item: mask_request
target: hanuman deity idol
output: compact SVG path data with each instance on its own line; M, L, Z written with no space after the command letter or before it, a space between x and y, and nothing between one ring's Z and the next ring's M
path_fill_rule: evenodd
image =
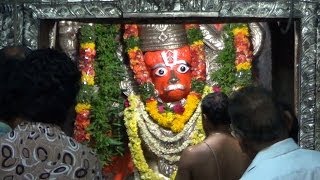
M125 30L124 39L127 45L127 50L131 68L134 74L134 77L139 87L137 91L133 91L129 96L129 102L130 106L125 110L125 118L128 135L130 140L129 145L135 166L139 172L139 176L143 179L165 179L171 176L176 169L182 150L188 146L200 142L204 138L201 121L201 117L199 104L205 88L206 74L206 66L204 49L204 45L201 32L198 26L194 25L172 24L149 24L147 25L126 25Z

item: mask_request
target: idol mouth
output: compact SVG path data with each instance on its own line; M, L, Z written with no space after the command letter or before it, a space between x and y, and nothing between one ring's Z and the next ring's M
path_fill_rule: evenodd
M173 84L175 85L170 85L168 86L164 89L166 92L176 90L183 90L186 88L181 84Z

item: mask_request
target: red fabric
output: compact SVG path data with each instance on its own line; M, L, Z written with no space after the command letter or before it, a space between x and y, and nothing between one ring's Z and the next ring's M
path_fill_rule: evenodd
M128 151L122 156L120 156L114 157L111 164L107 166L104 166L103 171L104 175L107 176L112 176L113 178L113 180L122 180L124 179L133 173L134 167L130 152Z

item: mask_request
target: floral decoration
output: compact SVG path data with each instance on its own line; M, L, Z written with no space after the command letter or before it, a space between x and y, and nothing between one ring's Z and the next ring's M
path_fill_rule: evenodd
M223 27L223 36L225 48L218 54L217 63L220 64L220 68L216 71L210 74L211 78L215 80L221 88L221 90L227 94L231 93L233 90L251 83L251 76L252 60L253 56L252 47L250 40L250 34L248 24L238 23L233 24L225 24Z
M139 96L131 94L128 99L130 106L125 109L124 114L126 119L125 124L127 128L127 132L129 139L129 145L130 151L132 155L134 164L139 171L141 179L155 180L164 179L162 176L152 170L147 163L146 159L145 159L143 151L141 147L142 142L138 130L138 122L141 121L141 116L138 110L141 102ZM202 120L201 116L198 116L196 126L192 134L189 138L190 144L197 144L203 141L205 137L204 131L202 127ZM210 92L212 92L212 88L205 86L203 97Z
M191 92L187 97L186 104L187 105L183 106L179 103L174 106L173 107L173 112L171 111L165 111L163 107L164 106L158 106L158 101L154 100L146 102L146 111L150 113L149 114L157 123L163 127L170 129L171 129L171 131L176 133L181 132L184 127L184 124L189 120L197 106L200 101L200 99L198 95L194 93Z
M96 54L95 47L95 42L94 27L89 25L83 26L80 30L81 37L80 40L80 48L79 52L80 56L79 61L79 68L81 72L81 79L82 85L80 89L79 95L77 99L78 102L75 108L77 114L76 115L75 125L74 132L74 138L78 141L83 143L91 141L90 140L91 135L87 130L90 124L91 104L91 98L92 94L87 93L91 91L94 85L94 79L95 73L94 66L94 62Z
M118 87L121 80L123 80L125 68L117 56L117 50L119 46L119 25L107 25L96 24L92 25L85 25L81 27L80 32L79 67L82 75L81 79L82 83L77 99L77 104L75 108L77 113L74 131L74 136L77 141L87 144L96 150L100 160L104 163L104 172L109 172L108 169L117 169L114 176L119 176L124 174L119 166L124 166L124 163L130 164L129 158L125 159L118 157L123 155L125 147L124 140L126 136L122 113L124 109L124 99L121 91ZM130 172L127 169L127 173L132 173Z
M165 104L157 101L154 95L154 88L144 62L142 50L139 47L140 41L138 34L138 26L134 24L125 25L124 40L126 44L126 50L128 54L130 66L133 72L134 77L140 86L140 97L133 94L129 95L128 100L127 107L124 112L126 128L129 139L129 146L132 156L135 165L140 174L141 179L164 179L161 175L153 171L147 163L141 145L142 141L139 132L138 122L143 121L139 111L141 104L140 98L145 101L145 110L152 119L159 125L164 128L169 129L176 134L181 132L199 104L202 97L211 92L222 91L228 94L236 87L250 83L251 71L252 53L248 25L246 24L231 24L218 27L224 29L224 36L225 48L219 53L217 63L219 63L221 68L217 71L210 74L211 78L217 80L218 84L212 87L205 86L206 72L203 37L198 25L192 24L186 25L187 34L191 52L192 60L191 66L193 78L192 81L192 92L187 96L185 104L177 103L169 107ZM193 131L189 137L189 143L192 145L198 144L204 140L205 134L203 129L201 116L199 116ZM174 178L174 173L171 177Z
M108 24L104 25L95 23L94 28L96 39L96 47L97 55L94 67L96 75L94 80L97 87L92 100L92 114L91 112L92 121L88 129L92 137L95 150L96 150L101 160L107 165L109 165L115 157L123 154L125 147L124 143L125 135L125 131L123 117L122 113L124 109L124 100L121 89L119 87L120 82L124 79L124 73L125 69L121 61L117 56L117 50L119 46L119 40L117 40L119 35L120 26L116 24Z
M236 88L247 85L247 84L251 82L251 71L253 54L250 39L249 29L247 25L246 24L242 24L240 25L235 27L232 31L232 32L234 36L234 44L236 52L236 58L235 62L236 70Z

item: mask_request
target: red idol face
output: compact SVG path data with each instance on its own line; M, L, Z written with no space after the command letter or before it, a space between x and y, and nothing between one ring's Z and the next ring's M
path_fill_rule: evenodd
M159 96L163 102L173 102L178 101L186 97L190 93L191 87L191 80L192 78L190 66L191 62L191 55L190 51L189 46L185 46L180 48L171 50L166 50L147 52L145 53L144 58L152 80L159 95Z

